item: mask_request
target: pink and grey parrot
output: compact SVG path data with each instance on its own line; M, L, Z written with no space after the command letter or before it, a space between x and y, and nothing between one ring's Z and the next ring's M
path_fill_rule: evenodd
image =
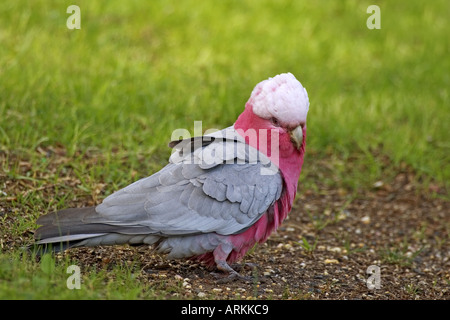
M142 244L152 245L158 253L167 253L169 258L188 258L197 260L231 275L240 276L229 265L238 260L257 243L262 243L282 222L291 210L305 153L306 124L309 102L306 90L290 72L265 80L256 85L242 112L233 126L211 134L172 142L168 145L174 150L167 165L155 174L137 181L105 198L102 203L94 207L65 209L42 216L36 221L40 227L35 231L36 244L42 246L52 245L52 250L62 250L73 247L123 244L137 245Z

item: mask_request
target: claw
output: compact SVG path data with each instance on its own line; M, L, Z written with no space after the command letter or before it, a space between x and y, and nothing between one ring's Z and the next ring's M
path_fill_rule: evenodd
M228 283L239 280L247 282L252 282L252 277L248 276L243 276L236 272L234 273L230 273L227 275L226 275L219 273L212 272L211 275L212 275L218 280L215 282L222 284Z
M255 263L246 262L244 265L251 268L252 270L260 268L259 267L259 265Z
M217 278L219 278L218 283L228 283L233 281L240 280L248 282L252 282L252 277L244 276L235 271L234 269L230 267L226 261L216 261L217 267L218 269L229 275L224 275L217 273L210 273Z

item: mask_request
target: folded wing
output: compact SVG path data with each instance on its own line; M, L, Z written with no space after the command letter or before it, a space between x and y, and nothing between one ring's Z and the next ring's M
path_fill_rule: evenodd
M211 135L172 142L170 146L176 150L171 157L171 163L154 175L140 180L106 198L95 210L99 213L86 222L128 227L146 228L149 234L157 234L162 236L185 235L214 232L224 235L239 233L246 229L259 219L276 200L280 198L283 183L281 174L265 156L246 144L244 140L231 127Z

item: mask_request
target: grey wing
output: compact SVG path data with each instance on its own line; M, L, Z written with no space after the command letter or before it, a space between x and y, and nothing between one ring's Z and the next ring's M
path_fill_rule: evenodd
M281 175L278 170L268 174L261 174L270 164L266 159L262 160L249 161L249 154L256 150L251 150L239 139L221 139L215 138L206 143L202 143L196 148L192 148L181 156L177 156L178 161L170 164L154 175L140 180L108 197L96 209L99 214L98 222L122 226L147 227L149 233L171 236L213 232L225 235L238 233L247 228L260 218L275 201L280 198L283 184ZM217 152L217 150L231 150L235 153ZM243 146L246 150L235 151ZM198 162L200 158L207 161Z

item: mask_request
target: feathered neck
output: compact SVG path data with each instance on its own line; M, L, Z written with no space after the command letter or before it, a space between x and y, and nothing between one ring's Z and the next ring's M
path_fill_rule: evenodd
M247 136L243 137L248 144L262 152L272 160L272 161L281 171L286 188L286 192L288 197L288 203L292 205L296 193L298 181L303 163L306 143L306 126L303 131L303 140L299 151L297 150L292 143L288 134L279 134L279 152L276 153L276 159L273 159L273 154L268 153L267 149L261 148L259 144L260 137L259 135L257 140L251 139ZM265 128L265 120L255 116L252 112L251 105L246 105L244 112L240 115L234 125L234 128L239 132L245 132L250 128ZM271 137L269 133L263 140L267 145L271 145Z

